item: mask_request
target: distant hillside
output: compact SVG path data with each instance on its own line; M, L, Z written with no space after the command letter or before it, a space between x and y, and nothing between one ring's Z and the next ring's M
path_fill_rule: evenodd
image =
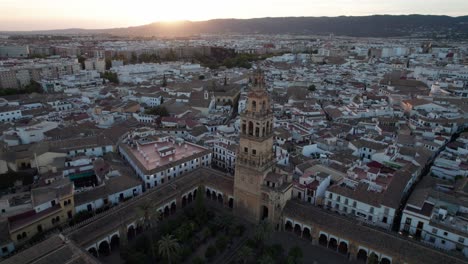
M77 29L71 29L48 31L36 31L27 33L48 34L109 34L121 36L184 36L202 34L212 34L231 33L250 34L254 33L263 34L330 34L361 37L389 37L406 36L424 33L425 37L433 34L448 34L453 37L468 36L468 16L458 17L423 15L401 15L397 16L387 15L375 15L373 16L349 17L292 17L270 18L238 19L217 19L197 22L185 21L172 24L160 22L134 27L93 30Z

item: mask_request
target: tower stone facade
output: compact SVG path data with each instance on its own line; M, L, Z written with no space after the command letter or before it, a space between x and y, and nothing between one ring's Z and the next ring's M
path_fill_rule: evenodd
M273 114L271 104L271 100L265 88L264 79L264 74L260 71L255 71L253 78L253 86L248 95L246 110L241 115L241 127L239 148L236 160L236 167L234 183L234 196L236 201L235 208L237 214L253 222L257 222L265 219L269 219L273 216L270 212L274 211L273 201L270 196L271 187L279 187L284 181L284 175L275 173L275 157L273 151ZM279 185L273 184L277 181L282 183Z

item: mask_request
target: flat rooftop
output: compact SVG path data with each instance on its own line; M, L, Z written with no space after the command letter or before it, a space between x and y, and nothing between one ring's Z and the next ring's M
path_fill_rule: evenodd
M187 142L179 143L169 141L165 142L152 141L150 137L146 142L140 140L136 142L134 146L125 145L127 153L130 154L131 158L135 160L147 171L151 171L169 164L191 157L190 159L195 158L196 155L203 155L209 152L209 150L201 146Z

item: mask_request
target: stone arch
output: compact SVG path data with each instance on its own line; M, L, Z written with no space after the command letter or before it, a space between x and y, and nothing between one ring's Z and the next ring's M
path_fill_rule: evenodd
M254 132L254 125L252 121L249 121L248 124L248 135L253 136Z
M110 247L112 251L119 247L120 243L120 238L118 234L114 234L111 238L110 243Z
M187 204L187 197L184 195L182 198L181 205L182 203L182 208L184 208Z
M188 203L190 203L194 200L193 199L192 193L189 193L188 198Z
M323 234L320 234L319 239L319 244L325 247L327 247L328 243L328 238L325 234L321 233Z
M231 208L232 209L234 204L234 200L231 196L231 198L229 198L228 204L229 208Z
M217 200L217 193L214 191L212 191L211 196L212 201L213 200Z
M304 227L302 233L302 237L308 240L312 240L311 232L309 228L308 227Z
M299 235L300 236L302 232L302 229L300 225L296 223L294 227L294 230L295 234Z
M170 210L169 206L166 205L164 208L164 217L168 217L170 214Z
M242 134L246 134L247 132L247 126L244 122L242 125Z
M385 257L383 257L380 262L380 264L391 264L391 260L389 258Z
M367 262L370 263L379 263L379 257L377 253L373 252L371 252L368 257L368 258Z
M177 203L173 202L172 201L170 209L170 213L173 214L176 212L176 204Z
M218 193L217 199L219 203L223 204L223 195L220 193Z
M338 247L338 252L345 255L348 253L348 245L345 241L341 241Z
M92 247L88 249L88 252L92 255L97 258L98 256L98 252L95 247Z
M207 188L206 191L206 196L207 198L211 198L211 193L210 189Z
M263 220L267 220L269 216L269 210L268 206L262 205L261 208L261 218L262 222Z
M106 256L110 254L110 246L107 240L104 240L99 243L98 250L99 255L104 256Z
M255 126L255 136L258 137L260 136L260 128L257 126Z
M138 223L135 230L136 231L136 235L138 235L142 233L143 231L143 225L142 223Z
M265 136L266 134L265 126L262 127L262 132L261 136Z
M291 231L293 230L293 226L291 221L289 220L287 220L285 224L285 230L287 231Z
M368 255L367 257L367 251L361 248L361 250L360 248L357 254L357 260L365 263L367 262Z
M196 198L197 193L197 189L196 188L193 192L193 198Z
M128 227L127 234L127 238L128 240L132 240L136 235L136 233L135 229L133 225L132 225Z
M328 244L328 248L329 248L336 251L338 247L338 242L336 238L332 237L329 240Z

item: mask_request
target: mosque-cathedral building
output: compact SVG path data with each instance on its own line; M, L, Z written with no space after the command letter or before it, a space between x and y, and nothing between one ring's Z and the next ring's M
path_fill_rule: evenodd
M361 224L349 219L296 199L292 197L293 184L291 174L276 166L276 160L273 150L273 120L272 101L266 88L264 76L258 69L252 76L252 87L249 92L245 111L240 114L240 142L237 154L235 174L231 176L204 166L194 167L184 174L158 185L158 188L149 188L146 192L93 219L92 221L63 230L60 235L56 235L8 259L3 263L18 263L26 257L30 259L48 259L48 263L54 263L59 254L50 254L51 251L64 251L67 247L68 252L84 263L97 263L89 254L97 255L101 247L110 247L112 240L119 239L120 243L126 243L128 237L134 236L139 224L133 209L149 200L153 202L165 217L193 202L196 196L201 195L222 205L226 210L230 210L254 224L264 221L270 222L275 230L295 233L298 239L305 239L312 245L322 245L337 251L350 260L367 258L372 252L377 255L380 263L464 263L460 259L389 232L383 232ZM205 193L197 193L201 186ZM148 180L150 187L156 184Z

